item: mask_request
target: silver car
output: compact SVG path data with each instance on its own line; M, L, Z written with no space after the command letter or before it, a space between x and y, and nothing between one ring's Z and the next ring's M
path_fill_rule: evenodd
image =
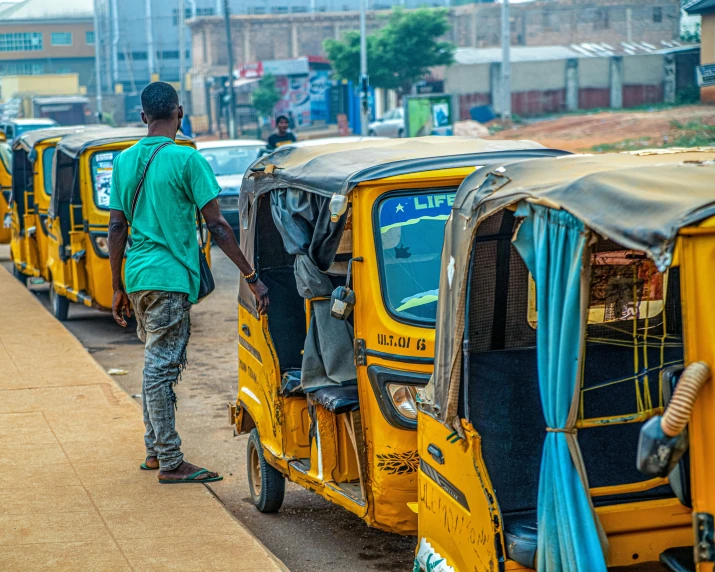
M404 109L400 107L389 111L379 119L369 124L368 136L372 136L399 138L404 137L405 131Z

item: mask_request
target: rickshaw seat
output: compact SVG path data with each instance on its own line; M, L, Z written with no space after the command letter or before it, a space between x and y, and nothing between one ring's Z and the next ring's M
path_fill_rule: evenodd
M301 386L301 370L289 370L283 374L281 386L280 395L286 397L304 397L305 395Z
M527 513L503 515L503 521L504 539L508 558L528 568L535 568L535 560L538 543L536 512L531 512Z
M308 394L309 400L322 406L327 410L336 414L348 413L359 409L359 402L357 385L352 385L348 386L341 386L321 388Z

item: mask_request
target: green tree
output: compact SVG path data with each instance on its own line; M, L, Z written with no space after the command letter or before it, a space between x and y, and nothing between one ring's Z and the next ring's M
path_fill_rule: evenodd
M268 117L272 116L275 105L280 101L281 95L276 86L275 77L267 73L261 80L257 89L252 93L253 106L261 117Z
M449 31L448 12L442 9L423 8L408 12L397 9L389 17L388 25L367 38L368 71L371 85L378 88L393 89L404 95L410 93L412 86L426 75L429 69L434 66L449 65L454 61L455 46L449 42L439 40ZM330 39L325 41L324 45L328 58L331 62L335 76L339 79L359 81L360 69L360 32L353 31L346 34L342 41Z

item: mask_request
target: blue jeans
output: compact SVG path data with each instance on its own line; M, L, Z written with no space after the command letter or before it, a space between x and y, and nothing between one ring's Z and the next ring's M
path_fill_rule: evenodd
M181 373L186 364L186 350L190 335L190 305L187 294L158 291L141 291L128 294L137 320L137 334L145 344L145 358L143 376L142 396L145 427L146 457L157 457L162 471L173 471L182 463L181 440L175 428L176 397L173 386L177 383Z

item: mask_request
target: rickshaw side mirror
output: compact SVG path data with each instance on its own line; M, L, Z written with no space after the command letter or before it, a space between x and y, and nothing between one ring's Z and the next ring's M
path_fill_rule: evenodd
M348 319L354 308L356 301L356 297L354 292L351 288L351 279L352 265L354 261L360 262L364 261L362 257L352 258L348 263L348 268L346 278L346 285L337 287L333 292L331 296L330 308L331 316L337 319L344 321Z
M656 416L647 421L641 428L638 445L637 467L640 472L649 476L665 477L674 469L688 448L687 425L700 389L710 377L709 367L704 362L695 362L687 366L681 375L672 397L662 416Z

